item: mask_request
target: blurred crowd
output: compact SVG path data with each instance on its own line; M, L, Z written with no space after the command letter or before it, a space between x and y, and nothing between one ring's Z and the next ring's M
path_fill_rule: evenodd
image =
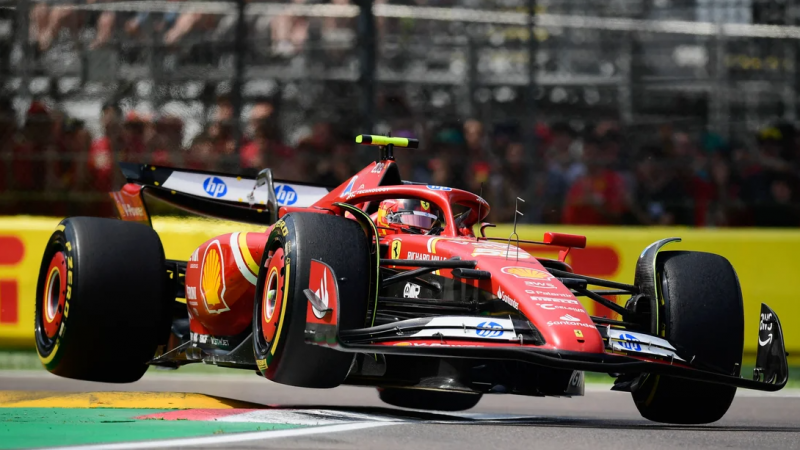
M526 200L518 206L522 223L561 223L587 225L800 226L800 131L790 124L777 123L744 140L728 142L715 134L669 124L625 128L614 119L592 123L542 122L535 124L496 122L482 118L443 122L414 113L401 97L378 97L379 109L393 135L420 138L423 150L397 152L397 162L405 179L466 189L484 196L492 204L491 221L513 222L517 196ZM230 96L203 97L203 117L199 134L183 117L163 113L149 114L125 102L110 101L102 106L99 126L90 126L58 109L59 99L42 99L27 103L0 98L0 214L114 215L107 193L123 183L115 162L127 161L250 175L269 166L279 179L313 182L331 186L341 183L376 156L374 150L355 146L353 136L364 131L336 121L303 116L307 123L286 125L276 99L247 97L240 117ZM237 27L236 14L208 14L201 11L171 12L127 12L101 8L108 0L81 0L68 5L49 2L31 2L29 40L38 55L61 52L57 44L75 41L91 52L138 40L178 52L197 43L231 43ZM246 25L250 51L280 58L299 55L319 39L329 60L344 60L336 44L355 41L355 19L350 17L314 17L249 14ZM495 7L497 2L486 0L375 0L405 5ZM378 35L408 28L405 21L377 18L376 31ZM288 0L283 3L352 5L354 0ZM427 37L444 26L431 20L413 30ZM527 6L527 2L502 1L506 8ZM194 62L199 54L185 52L185 58Z
M730 143L713 134L688 131L666 124L648 131L623 129L616 121L605 121L579 130L567 123L540 123L528 130L513 123L486 123L473 119L429 127L419 124L392 129L393 136L419 137L423 150L397 150L397 161L404 179L459 188L482 194L492 204L492 222L513 221L516 197L522 197L520 222L592 225L800 226L798 195L800 176L800 132L790 124L778 124L764 129L748 143ZM341 130L331 122L317 122L291 146L285 142L277 125L275 108L270 99L258 99L249 104L239 128L230 99L220 95L202 132L186 141L182 120L174 116L153 117L106 103L102 110L102 134L93 137L84 124L37 100L29 105L22 123L18 123L10 101L0 99L0 193L3 214L111 214L109 201L80 202L82 195L95 198L118 187L122 180L114 161L124 161L247 174L269 166L279 179L313 182L333 186L343 182L377 155L373 149L355 146L353 137L359 130ZM64 202L64 192L76 201ZM48 202L51 193L60 194Z
M113 8L104 11L102 3L108 3L113 0L78 0L64 4L40 2L34 3L30 15L30 40L38 51L47 51L62 34L69 34L77 40L82 30L93 30L93 35L87 47L91 50L115 45L122 41L150 40L154 39L168 48L176 46L188 38L202 36L202 40L218 41L231 40L235 32L236 14L207 13L202 10L181 12L118 11ZM301 51L312 33L319 32L323 41L330 44L354 39L355 19L344 17L325 17L317 25L312 18L288 14L273 16L249 15L246 23L248 39L268 40L270 44L268 51L274 54L290 56ZM269 2L305 5L320 4L353 5L352 0L284 0ZM94 9L89 11L72 6L93 5ZM452 1L433 1L438 6L445 6ZM384 21L378 20L378 32L383 29ZM375 0L376 4L389 3L385 0ZM426 0L411 3L428 4ZM170 0L175 3L186 0ZM250 0L246 3L257 3Z

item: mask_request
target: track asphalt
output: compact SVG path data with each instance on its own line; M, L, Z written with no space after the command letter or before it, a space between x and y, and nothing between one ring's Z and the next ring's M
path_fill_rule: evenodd
M476 408L465 413L449 414L426 413L390 408L380 402L374 389L347 387L321 391L288 387L274 384L254 375L218 376L149 373L138 383L119 385L76 381L56 377L43 371L0 371L0 421L0 448L24 448L78 445L82 449L132 450L141 448L312 449L446 450L529 449L639 449L703 448L714 449L800 449L800 390L786 390L773 394L741 390L725 418L709 426L666 426L646 421L639 416L628 393L608 392L608 386L588 385L586 396L566 399L494 395L485 397Z

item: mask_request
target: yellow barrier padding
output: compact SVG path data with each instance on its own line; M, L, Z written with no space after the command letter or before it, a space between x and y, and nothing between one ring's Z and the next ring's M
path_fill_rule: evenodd
M0 243L5 237L21 243L23 254L21 260L12 264L0 265L0 306L0 348L30 348L34 347L33 332L37 278L46 243L62 219L58 218L23 216L0 217ZM157 218L153 219L154 228L159 233L167 259L188 260L195 248L212 237L231 232L263 232L266 227L233 222L200 218ZM3 252L11 251L0 244L0 261L19 258L5 258Z
M572 250L567 260L578 273L632 284L637 259L644 248L654 241L668 237L681 237L684 242L668 245L664 250L690 250L717 253L730 260L739 277L743 292L745 316L745 355L755 355L761 302L769 304L781 319L790 360L800 353L800 305L793 290L787 285L797 278L798 266L797 257L800 253L800 230L752 229L701 229L674 227L605 227L541 226L518 226L517 232L522 240L541 240L545 231L585 235L587 239L587 248ZM15 292L13 323L9 319L11 314L0 311L0 346L33 347L33 328L34 302L38 272L45 245L60 219L32 217L1 217L0 222L0 243L4 237L21 240L25 255L15 265L0 265L0 285L5 286L14 285L15 289L2 289L0 293ZM195 248L207 240L224 233L264 231L264 227L206 219L154 218L154 227L161 237L167 258L187 261ZM535 256L554 258L558 257L558 248L522 245ZM492 236L506 239L512 233L512 226L501 226L490 230ZM581 299L591 313L597 312L597 305L590 300ZM12 300L0 298L0 305L12 305ZM13 259L0 256L0 261Z
M206 409L263 408L263 405L195 393L144 392L92 392L70 393L43 391L0 391L0 408L117 408L140 409Z

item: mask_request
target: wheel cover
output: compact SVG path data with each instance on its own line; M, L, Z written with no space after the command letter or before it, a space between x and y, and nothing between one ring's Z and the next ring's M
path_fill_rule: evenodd
M272 346L276 339L282 318L283 309L283 305L285 301L285 281L284 252L282 248L278 248L271 256L267 268L267 277L264 287L261 300L262 304L262 313L260 318L262 325L262 334L268 346Z
M63 318L66 299L67 283L68 274L66 257L62 251L57 251L52 258L46 274L45 287L41 301L42 303L42 322L46 337L52 339L56 337Z

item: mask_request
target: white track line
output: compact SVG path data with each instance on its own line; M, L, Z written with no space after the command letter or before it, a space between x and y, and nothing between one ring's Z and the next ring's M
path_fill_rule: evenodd
M38 450L130 450L205 445L224 444L269 439L292 437L299 437L318 434L360 430L394 424L390 422L362 422L337 425L270 431L238 433L233 434L191 438L161 440L123 443L110 443L74 446L54 447Z

